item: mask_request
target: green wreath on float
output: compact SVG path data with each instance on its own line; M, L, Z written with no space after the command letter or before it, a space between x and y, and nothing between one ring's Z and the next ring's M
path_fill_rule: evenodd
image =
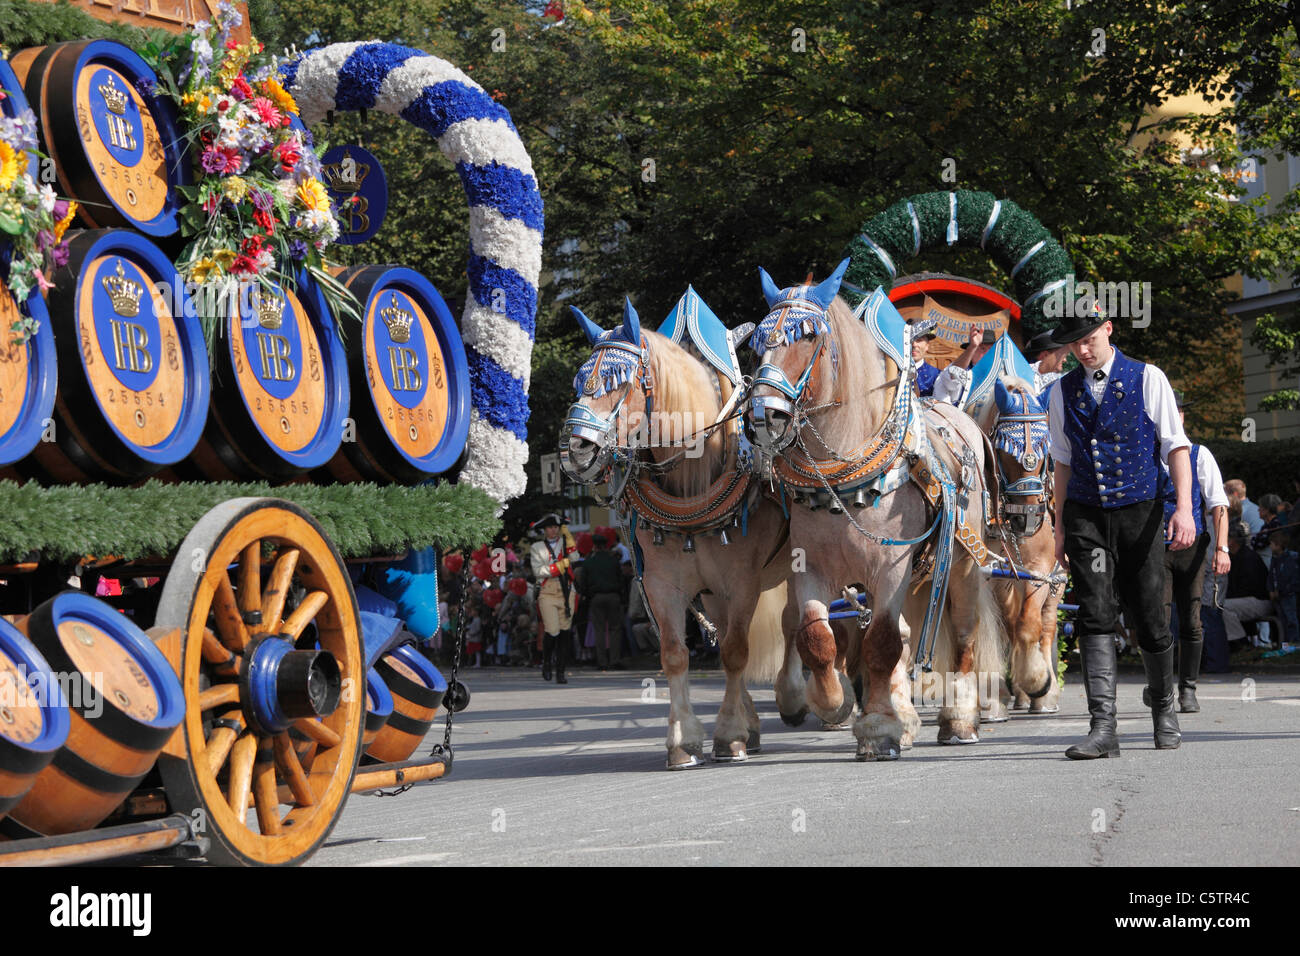
M1009 199L998 200L992 193L961 190L915 194L895 203L865 223L859 235L848 244L844 254L852 260L843 287L850 294L867 295L879 285L888 290L892 280L907 272L901 266L922 252L958 246L983 249L1012 278L1022 310L1021 325L1026 337L1056 327L1058 320L1045 317L1043 308L1050 294L1064 286L1074 267L1070 256L1038 219Z

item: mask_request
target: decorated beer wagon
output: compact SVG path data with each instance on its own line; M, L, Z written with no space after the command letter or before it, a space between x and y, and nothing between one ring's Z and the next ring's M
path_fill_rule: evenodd
M230 13L214 25L143 56L109 40L81 40L16 51L0 63L0 251L0 863L70 863L158 849L242 865L301 863L326 840L349 794L436 778L450 765L450 749L414 757L447 693L447 682L417 647L437 626L437 553L489 539L503 501L522 491L527 377L540 257L542 209L530 163L506 111L452 65L419 51L382 43L335 45L256 69L256 44L228 43ZM400 264L332 268L322 256L364 189L375 226L377 162L352 148L317 158L307 126L334 109L390 111L427 130L457 167L469 201L470 287L460 327L432 282Z

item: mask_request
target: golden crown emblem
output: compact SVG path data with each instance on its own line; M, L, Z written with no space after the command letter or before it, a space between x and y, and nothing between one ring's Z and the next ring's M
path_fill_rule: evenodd
M387 328L392 341L399 343L406 343L409 339L414 316L410 311L400 308L396 297L394 293L390 297L391 305L387 308L381 309L380 314Z
M117 87L114 77L110 74L106 83L98 87L108 109L113 113L119 115L124 115L127 108L128 94Z
M336 192L355 192L359 191L364 180L371 170L370 165L352 157L349 153L339 162L322 166L322 175L328 188Z
M270 330L275 330L281 328L285 297L281 294L275 294L267 295L260 291L255 293L252 299L253 306L257 313L260 327Z
M140 299L144 290L143 285L126 277L120 257L116 264L115 275L107 276L101 282L109 296L115 312L124 317L134 317L138 315Z

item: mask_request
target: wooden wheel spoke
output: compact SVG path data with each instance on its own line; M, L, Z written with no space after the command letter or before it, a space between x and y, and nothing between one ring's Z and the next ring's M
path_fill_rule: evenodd
M210 664L215 665L216 672L224 676L234 676L238 674L241 661L241 657L221 642L216 635L206 628L203 635L202 653L204 660Z
M260 831L264 836L277 835L282 832L279 814L279 800L276 783L275 764L270 738L261 738L258 743L253 771L253 790L256 814Z
M257 749L257 737L246 728L235 742L230 758L230 775L227 800L230 807L241 821L245 818Z
M284 622L280 629L280 633L284 634L291 640L296 640L305 628L329 601L329 596L323 591L311 591Z
M294 801L299 806L314 806L315 799L290 737L285 732L274 737L274 753L276 761L283 774Z
M255 539L242 550L238 570L238 609L245 614L261 613L262 598L261 593L261 556L262 548L260 539Z
M293 722L293 727L324 747L336 747L340 742L341 738L337 733L316 719L301 718Z
M212 686L200 693L198 703L200 710L205 711L224 704L238 703L240 699L240 689L238 683L225 683Z
M225 763L236 739L243 729L242 711L234 709L221 714L221 719L239 723L238 729L227 726L218 726L207 741L205 755L210 773L215 777Z
M212 607L218 634L222 643L232 651L242 652L248 641L248 632L243 621L228 574L223 571L219 576Z
M283 609L291 587L293 574L297 567L300 551L295 548L289 548L281 553L274 566L264 591L261 605L263 625L267 633L278 633L282 622Z

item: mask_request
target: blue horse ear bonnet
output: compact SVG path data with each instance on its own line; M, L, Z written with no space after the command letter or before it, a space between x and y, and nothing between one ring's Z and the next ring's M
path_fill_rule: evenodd
M597 398L628 383L634 375L642 359L641 334L639 318L629 299L625 299L623 325L605 332L575 307L570 307L581 328L596 347L586 362L579 368L573 383L576 394Z
M827 279L817 285L803 284L779 290L768 273L760 267L760 280L769 311L749 339L749 347L760 354L771 348L791 343L805 336L830 333L830 327L827 318L827 312L838 293L842 280L851 260L846 258Z

